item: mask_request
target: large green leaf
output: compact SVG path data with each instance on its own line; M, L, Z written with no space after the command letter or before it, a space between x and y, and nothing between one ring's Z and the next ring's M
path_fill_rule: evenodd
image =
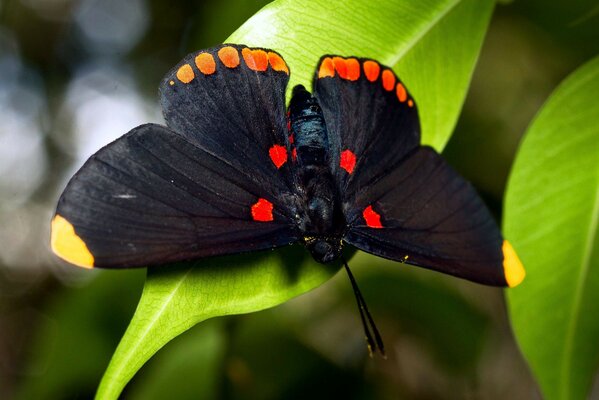
M520 148L508 185L505 209L505 234L513 243L527 270L527 276L522 285L508 292L510 313L515 333L521 348L536 376L546 399L583 399L589 391L599 358L599 238L597 231L599 206L599 58L595 58L566 79L548 100L530 127Z
M291 70L290 87L299 82L309 86L316 62L322 54L331 53L371 57L393 67L402 77L418 102L423 130L423 140L440 150L449 138L463 102L493 7L492 0L439 0L419 1L405 0L367 1L281 0L268 5L244 24L227 41L276 49L286 58ZM322 284L334 274L338 268L318 265L306 257L303 249L288 249L256 255L204 260L174 268L150 271L139 306L106 372L97 394L98 399L115 399L137 370L166 343L195 324L210 317L255 311L274 306Z

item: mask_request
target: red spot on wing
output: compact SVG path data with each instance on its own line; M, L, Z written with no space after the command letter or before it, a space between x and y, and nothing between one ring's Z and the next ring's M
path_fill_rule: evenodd
M287 157L287 151L285 147L280 145L273 145L269 150L269 155L272 161L278 169L279 168L286 162L287 162L288 155Z
M290 144L293 144L294 142L294 137L293 133L289 135L288 138Z
M340 167L347 171L350 175L352 173L355 167L356 161L356 156L352 151L348 150L344 150L341 154L340 159Z
M400 102L405 102L407 99L407 93L405 88L402 83L397 83L396 90L396 94Z
M354 81L359 79L360 75L360 64L358 60L354 58L350 58L346 60L347 72L347 79L351 81Z
M381 223L381 216L377 212L373 210L372 205L369 205L369 206L365 208L362 214L365 221L368 227L373 228L383 228L382 224Z
M263 50L258 49L254 50L245 47L242 51L242 55L244 60L246 64L251 70L258 71L266 71L269 61L267 53Z
M370 82L373 82L377 80L379 76L380 72L380 67L378 63L374 61L368 60L364 62L363 66L366 77Z
M260 198L256 203L251 206L251 212L253 220L262 222L266 222L273 221L273 213L272 215L273 208L273 204L264 198Z
M295 161L297 160L297 150L298 149L294 148L292 150L292 160Z
M332 60L335 68L335 70L339 76L343 79L347 79L348 75L347 60L341 57L340 57L335 56Z
M395 76L391 70L387 69L383 71L382 76L382 84L384 89L388 91L394 90L393 89L395 85Z

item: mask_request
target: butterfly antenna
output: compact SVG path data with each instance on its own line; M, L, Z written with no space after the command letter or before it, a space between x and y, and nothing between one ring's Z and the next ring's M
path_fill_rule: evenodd
M350 280L354 293L360 314L361 319L367 343L369 354L372 357L377 351L385 358L386 358L383 341L374 321L369 311L365 301L359 289L356 281L344 257L342 257L343 264Z

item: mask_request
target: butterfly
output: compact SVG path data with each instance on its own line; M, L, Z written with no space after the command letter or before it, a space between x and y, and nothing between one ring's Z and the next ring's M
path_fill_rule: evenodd
M456 173L433 148L421 145L418 109L414 98L392 69L372 59L326 55L319 60L312 84L312 94L301 85L294 87L288 108L285 97L290 71L282 56L273 50L234 44L226 44L189 54L165 76L160 86L161 103L166 125L143 124L93 154L70 180L60 198L51 225L51 248L62 259L82 267L117 268L144 267L206 257L255 251L302 243L317 262L328 263L339 259L346 244L381 257L427 268L487 285L516 286L524 277L524 269L511 245L503 238L492 216L472 186ZM344 263L355 291L369 346L382 351L382 342L346 262ZM374 341L366 326L368 320L374 328Z

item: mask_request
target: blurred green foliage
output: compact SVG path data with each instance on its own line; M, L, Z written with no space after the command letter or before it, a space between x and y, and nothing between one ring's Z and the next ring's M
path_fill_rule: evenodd
M553 92L528 130L518 153L507 189L504 219L505 233L511 238L528 270L527 279L522 285L509 292L510 314L518 341L536 376L546 399L558 399L583 398L588 394L599 363L599 319L595 318L599 311L599 195L599 117L599 57L595 57L572 74Z
M145 275L141 271L88 273L60 263L48 253L49 222L58 193L86 156L90 131L102 133L103 122L122 120L126 128L158 118L156 86L164 73L188 52L220 42L263 6L267 1L237 1L207 2L140 0L123 2L103 0L5 0L0 3L0 177L0 398L91 399L111 356L130 319L141 291ZM405 399L523 399L540 398L539 391L513 340L505 313L502 292L426 271L358 257L351 263L388 346L389 360L368 359L347 278L339 275L322 287L276 308L251 315L226 317L203 323L175 339L155 356L127 386L123 398L260 398L327 397ZM519 139L545 99L565 76L599 52L599 14L596 1L555 1L525 0L496 5L464 108L454 134L444 153L450 163L470 179L500 217L504 187ZM127 10L137 17L137 26L126 19L124 24L101 15L127 15ZM85 105L100 99L96 120L84 113ZM132 114L119 114L125 108L118 98L134 99ZM120 130L98 138L103 143L125 132Z

